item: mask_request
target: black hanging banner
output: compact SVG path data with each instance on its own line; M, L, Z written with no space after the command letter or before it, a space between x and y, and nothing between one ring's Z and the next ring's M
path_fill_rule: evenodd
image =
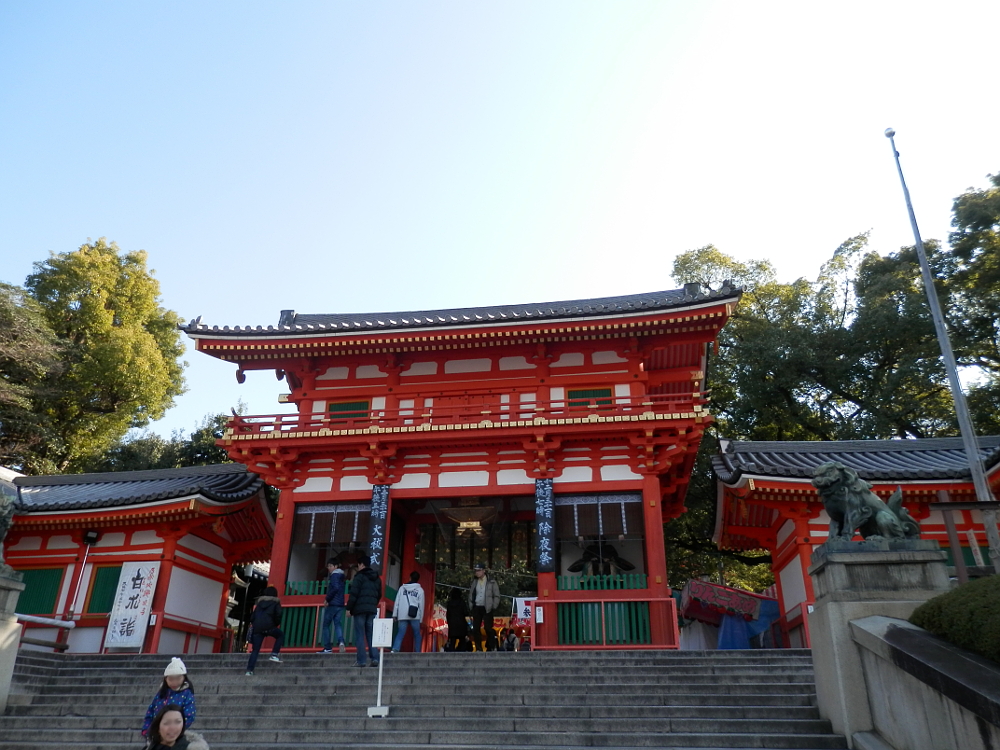
M554 546L554 522L552 478L535 479L535 522L536 530L535 535L536 573L549 573L555 571Z
M372 497L370 517L370 528L369 551L372 568L381 573L383 559L388 507L389 485L373 485L372 490Z

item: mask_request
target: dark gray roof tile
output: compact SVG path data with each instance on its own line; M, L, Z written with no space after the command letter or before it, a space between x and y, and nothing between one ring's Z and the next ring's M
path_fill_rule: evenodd
M197 495L222 503L240 502L256 494L264 484L259 477L237 463L172 469L86 474L27 476L15 478L14 485L20 489L20 513L116 508Z
M813 470L824 462L837 461L857 471L858 475L866 480L884 482L924 480L947 480L972 481L961 438L935 438L916 440L799 441L779 442L753 441L732 441L712 459L713 471L722 482L737 483L744 474L778 478L811 478ZM981 459L988 471L1000 464L1000 436L985 436L978 439Z
M553 302L420 311L335 314L309 314L286 310L281 311L277 325L254 329L250 326L209 326L202 323L199 317L179 327L188 333L236 334L259 333L263 335L289 332L316 333L332 329L398 329L466 325L472 325L480 321L496 321L529 318L534 320L579 318L640 311L666 310L710 301L739 298L742 291L727 285L718 290L705 292L691 288L611 297Z

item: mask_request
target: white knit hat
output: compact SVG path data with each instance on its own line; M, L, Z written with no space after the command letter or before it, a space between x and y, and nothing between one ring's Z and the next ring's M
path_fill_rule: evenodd
M184 663L180 658L174 657L167 666L164 671L164 676L186 675L187 671Z

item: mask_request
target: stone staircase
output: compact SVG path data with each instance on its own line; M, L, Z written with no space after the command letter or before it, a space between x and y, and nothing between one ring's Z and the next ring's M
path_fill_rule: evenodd
M384 664L382 704L390 706L388 718L368 718L367 707L375 705L378 669L355 669L353 654L288 654L280 664L261 659L253 677L244 676L244 655L184 655L196 694L198 713L194 728L203 734L213 750L236 748L244 750L435 748L488 750L610 748L781 748L792 750L847 748L843 737L831 734L829 724L818 717L810 652L802 650L694 652L637 651L434 654L386 654ZM89 750L138 750L143 746L138 730L148 703L159 684L168 655L60 655L21 651L16 666L11 705L0 719L0 750L80 747Z

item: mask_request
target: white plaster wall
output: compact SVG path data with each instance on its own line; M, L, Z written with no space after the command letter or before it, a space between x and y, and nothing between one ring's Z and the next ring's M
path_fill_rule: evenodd
M140 545L157 544L162 542L161 537L153 530L143 530L134 532L133 531L131 545Z
M497 472L497 484L505 486L516 485L534 484L534 479L529 476L526 470L522 469L502 469Z
M806 600L806 591L803 572L798 556L793 556L790 561L778 574L780 579L784 610L787 611L796 605Z
M450 360L445 363L445 373L450 374L482 372L490 372L492 365L492 360L488 358L471 359Z
M317 376L317 380L340 380L347 379L349 372L349 367L332 367L327 369L325 373Z
M392 485L392 489L406 489L429 488L431 483L431 475L428 473L407 473L397 482Z
M340 481L340 491L365 490L370 490L371 487L366 476L362 474L357 475L351 475L343 476Z
M299 581L310 580L314 577L316 552L310 548L297 545L292 545L289 560L287 576L287 581Z
M522 356L518 357L502 357L499 361L499 370L504 371L527 369L531 369L535 366L528 362L526 358Z
M298 487L293 490L293 494L316 492L328 492L332 490L333 484L333 477L325 476L327 477L310 477L304 482L302 486Z
M608 465L600 467L600 473L602 481L612 481L642 479L642 477L631 469L628 465Z
M109 547L121 547L125 545L126 536L124 532L116 532L112 533L102 534L95 545L93 545L94 548Z
M778 531L776 536L777 546L780 548L794 531L795 527L794 521L786 520L785 522Z
M197 653L212 653L214 646L214 639L206 636L201 636L192 640L192 647L197 646Z
M221 561L226 561L221 547L199 537L190 534L181 538L178 542L179 545L195 551L210 558Z
M378 365L363 365L356 368L356 378L361 379L386 378L388 374L379 369Z
M460 471L458 472L444 472L439 475L438 480L439 487L487 486L489 483L490 471Z
M224 591L223 582L212 580L175 566L171 574L165 608L165 613L209 624L213 626L217 623L220 604Z
M550 367L554 368L567 367L576 367L583 366L585 363L584 353L580 352L569 352L561 355L559 359L551 363Z
M11 551L15 550L26 550L24 551L41 550L42 537L38 536L24 536L15 544L10 545L4 548Z
M28 637L52 641L58 640L59 634L59 630L54 628L28 628L27 633ZM29 651L39 651L53 653L53 649L50 647L39 646L30 644L21 644L17 648ZM17 637L20 637L20 631L16 629Z
M401 373L401 377L415 376L434 375L438 372L438 362L417 362Z
M75 549L79 546L70 535L55 535L50 537L46 546L46 549ZM100 546L100 541L96 546ZM124 536L125 535L121 535L123 540ZM122 546L120 544L116 546Z
M184 646L187 634L183 632L167 628L163 628L160 633L160 637L158 646L157 653L174 655L183 653Z
M103 627L79 627L71 630L68 639L69 646L67 653L98 653L102 650L105 630Z
M553 479L553 484L572 482L589 482L593 481L593 471L591 467L579 466L574 467L566 467L560 476Z
M592 361L594 365L617 363L627 362L627 359L620 357L613 351L601 351L592 353Z

